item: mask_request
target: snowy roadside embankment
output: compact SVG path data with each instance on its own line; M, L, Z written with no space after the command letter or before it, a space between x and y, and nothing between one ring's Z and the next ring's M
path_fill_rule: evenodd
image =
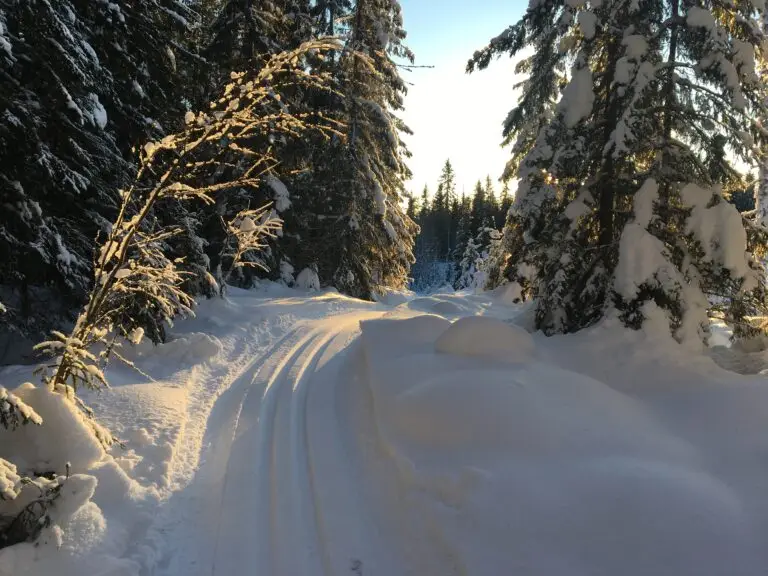
M611 320L577 335L548 338L525 331L529 312L503 290L493 294L390 295L380 303L365 303L330 292L313 295L272 286L254 292L232 291L229 299L204 302L196 319L178 324L173 341L156 348L143 344L132 350L132 359L152 380L126 368L110 367L112 389L87 397L100 419L128 445L105 454L91 438L78 411L38 401L47 425L14 432L35 435L27 465L58 470L70 463L72 493L59 513L72 515L39 546L24 544L0 550L0 575L219 576L248 571L261 574L452 574L493 575L513 571L535 576L573 576L577 574L759 576L768 564L768 502L765 424L768 419L768 386L763 376L744 377L722 369L701 352L683 349L667 336L665 323L650 321L643 332L630 332ZM29 369L16 367L0 372L3 383L11 387L29 378ZM56 449L57 438L66 433L71 454ZM0 457L12 445L0 437ZM22 394L45 394L41 390L21 389Z
M70 476L52 514L53 525L44 531L39 544L20 544L0 550L0 576L137 575L151 573L177 543L168 541L166 534L179 521L176 508L169 510L195 477L200 465L216 451L207 437L209 415L219 397L241 378L257 371L266 351L295 325L309 319L373 305L330 293L308 298L300 292L270 285L253 292L231 289L228 299L203 302L195 318L178 322L168 343L155 347L146 341L125 352L144 374L115 362L106 371L111 388L100 393L83 392L82 396L93 409L98 419L125 443L125 450L115 445L107 454L92 436L81 412L62 397L38 388L22 388L17 394L33 394L44 423L41 427L28 425L11 432L0 427L0 457L10 457L36 471L51 471L65 477L68 463ZM0 370L0 382L10 390L27 381L38 382L30 366L18 366ZM26 454L18 454L18 446L23 446Z
M674 342L643 342L645 335L606 325L584 335L540 340L534 351L528 334L489 318L485 323L460 320L452 325L435 315L412 318L366 322L363 326L363 342L377 425L388 453L397 464L408 502L433 542L422 554L445 560L432 568L443 574L493 575L508 570L537 575L612 574L636 575L763 574L768 558L762 543L767 536L766 488L759 483L766 473L760 429L768 416L768 387L762 379L749 380L720 371L711 360L682 352ZM582 374L557 365L578 367ZM664 374L663 386L653 380ZM602 382L588 375L601 374Z

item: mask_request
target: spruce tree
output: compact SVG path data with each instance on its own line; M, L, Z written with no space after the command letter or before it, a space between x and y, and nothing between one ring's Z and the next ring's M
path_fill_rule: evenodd
M451 206L457 198L455 177L456 178L450 159L447 159L442 169L440 177L438 182L445 195L445 203L446 207Z
M268 56L286 50L294 48L311 36L311 24L309 2L298 0L271 0L267 2L261 2L257 0L215 0L217 5L214 10L215 18L208 30L209 39L203 53L207 60L214 65L215 79L211 86L212 91L233 71L238 72L248 69L256 69L265 63Z
M486 211L488 216L492 219L494 229L497 225L496 219L499 211L499 201L496 196L495 190L490 176L487 176L484 184L486 201Z
M487 257L490 250L493 239L497 236L497 231L494 224L492 216L488 215L481 224L476 231L475 239L475 243L481 257Z
M406 209L406 215L410 218L415 222L417 220L418 216L419 209L418 200L413 194L407 193L405 195L407 200Z
M481 226L489 212L487 202L486 190L483 186L482 182L478 180L475 186L474 193L472 200L472 208L470 228L475 233Z
M313 186L323 188L333 200L334 212L322 221L322 229L339 249L327 251L317 265L321 283L334 285L344 292L358 297L371 298L383 287L401 288L405 286L413 259L414 239L418 228L401 207L404 184L410 173L405 162L408 152L400 136L410 131L396 115L402 108L406 88L393 58L414 59L404 43L405 35L399 4L392 0L358 0L345 21L346 49L339 55L334 67L341 99L336 110L346 127L345 140L339 140L323 151L322 162L330 168Z
M421 195L421 198L419 204L419 223L423 226L425 219L429 213L430 206L429 195L429 190L427 185L425 185Z
M469 208L468 202L462 202L458 225L457 227L456 244L453 255L452 260L456 270L455 274L457 279L454 287L458 289L466 288L466 284L461 278L465 278L468 269L465 265L465 254L470 240L473 240L471 228L471 212Z
M454 197L449 209L449 243L448 247L449 259L456 253L457 241L459 222L461 217L461 205L458 197Z
M505 277L520 282L528 294L537 297L537 325L548 333L573 331L599 320L611 306L616 308L629 326L641 326L648 301L666 310L672 332L682 341L707 336L707 313L719 307L741 327L744 314L764 307L764 281L749 253L757 235L724 199L719 183L733 174L724 162L706 162L722 144L748 160L757 129L750 116L763 108L762 89L755 73L755 53L762 41L751 5L701 6L676 0L616 1L585 4L533 3L522 20L475 57L469 67L486 65L495 52L516 52L529 44L540 49L533 58L545 58L546 69L532 66L518 107L512 112L509 135L517 138L510 165L521 182L504 231ZM568 81L558 95L556 80L567 59L572 63ZM528 113L543 95L542 125Z
M316 28L319 35L335 36L342 31L345 18L351 13L353 4L351 0L316 0L313 6L312 13L316 20Z
M183 115L179 74L183 62L175 47L191 14L183 4L170 0L145 0L122 4L68 0L52 3L41 0L0 3L0 109L4 110L0 120L0 195L5 201L0 220L0 279L13 326L34 337L66 321L71 308L82 303L90 283L94 238L104 234L118 204L117 190L129 181L135 168L132 147L150 137L159 136Z
M432 202L430 217L432 225L433 240L436 251L436 257L441 260L447 260L450 249L449 235L450 237L450 214L448 201L443 182L439 182L434 196Z
M462 290L473 287L477 263L480 257L480 252L474 238L470 237L466 243L459 265L458 276L455 285L456 289Z
M496 223L499 228L503 227L512 204L512 197L509 188L509 181L505 179L499 200L499 210L496 219Z

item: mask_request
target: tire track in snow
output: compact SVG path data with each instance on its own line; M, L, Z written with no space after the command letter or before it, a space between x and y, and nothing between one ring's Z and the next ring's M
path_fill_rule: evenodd
M293 489L299 501L297 521L299 528L303 527L305 547L299 558L303 568L297 573L304 574L320 574L317 570L322 565L323 573L329 576L332 572L321 529L322 523L314 481L314 470L311 463L307 425L307 415L309 383L323 354L330 346L333 341L341 336L341 330L323 339L316 348L309 363L304 365L298 374L292 397L290 420L291 420L291 444L293 455L292 459L297 469L293 476Z
M208 417L205 433L205 447L200 457L200 467L189 485L173 496L163 509L150 538L166 540L162 557L154 568L150 567L148 574L177 575L207 575L211 574L217 548L219 527L223 519L224 498L232 471L232 454L246 403L254 392L260 394L263 389L258 387L263 374L309 336L309 328L299 326L282 337L266 350L262 350L248 362L241 362L239 353L233 364L235 368L225 377L232 382L226 391L217 399ZM167 535L174 535L170 541Z
M259 528L259 518L269 517L269 485L265 486L265 471L269 469L269 464L264 461L271 456L270 443L277 396L282 388L280 383L307 347L317 336L317 331L304 328L292 332L263 364L246 392L233 433L232 449L229 455L220 505L220 521L217 526L215 537L215 549L210 575L222 575L235 573L245 567L255 566L268 557L272 539L270 534Z
M243 571L268 575L332 575L331 560L323 528L322 505L319 501L307 422L310 394L331 395L336 394L336 382L316 378L318 366L327 358L338 359L357 330L360 320L381 315L377 312L342 315L308 324L262 366L242 405L227 469L221 505L221 520L217 529L215 558L207 575L222 576ZM316 390L315 384L329 384Z
M282 490L281 482L286 482L295 489L297 481L296 460L301 461L301 456L293 445L294 437L284 424L290 423L292 408L295 403L294 387L313 365L318 350L333 336L314 332L277 371L265 390L259 413L259 458L257 466L256 498L258 502L256 513L257 524L255 534L257 551L256 564L262 569L255 572L267 574L276 573L272 567L280 560L274 558L275 550L286 544L281 529L283 522L294 518L294 528L301 530L297 516L303 515L296 508L296 499L301 495ZM296 552L300 554L301 542ZM284 532L294 532L290 528ZM311 541L304 543L313 546Z
M379 506L367 501L363 487L369 480L356 463L367 456L346 451L343 439L358 432L337 413L337 395L343 392L339 384L348 377L346 351L359 330L359 321L380 316L382 312L362 311L299 324L266 352L243 367L226 393L217 401L208 423L206 456L193 483L180 493L174 508L175 526L167 525L167 548L174 548L173 556L161 562L157 573L172 576L225 576L243 573L270 576L328 576L347 573L354 558L365 558L365 575L381 573L376 569L393 550L383 544L376 523Z
M274 402L264 402L263 434L260 439L263 444L263 466L259 469L266 483L256 496L266 501L261 515L262 524L257 530L257 540L261 550L258 556L259 573L270 574L323 575L330 576L333 572L326 539L323 528L322 508L317 489L307 428L308 402L310 391L320 394L334 394L335 388L319 390L315 387L325 382L316 378L318 365L326 355L333 358L341 354L351 336L357 329L359 321L368 315L355 314L322 323L324 331L319 333L308 346L292 359L291 364L269 389L275 391Z

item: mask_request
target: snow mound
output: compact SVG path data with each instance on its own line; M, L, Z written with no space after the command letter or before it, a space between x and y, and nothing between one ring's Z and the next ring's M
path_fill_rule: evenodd
M296 287L305 290L312 291L316 291L320 290L320 281L317 272L313 269L308 267L303 269L296 277L295 282Z
M159 356L166 358L172 358L176 360L193 360L197 362L203 361L217 355L221 350L221 342L216 338L203 333L191 333L189 335L175 339L159 347L157 351Z
M435 314L445 316L451 316L455 318L459 316L472 316L484 313L486 301L471 294L441 294L432 296L424 296L412 299L404 304L403 308L409 311L421 312L429 314Z
M201 363L216 357L222 351L222 342L216 337L200 332L191 332L183 335L172 335L170 341L156 346L145 338L136 346L129 348L124 348L121 353L127 358L133 361L141 360L146 368L155 371L153 375L161 374L170 371L178 370L180 366Z
M420 297L412 300L408 303L408 308L416 310L426 311L432 309L436 302L441 301L431 297Z
M435 341L435 350L440 353L458 355L487 357L508 362L524 362L530 360L535 348L534 343L530 335L523 329L494 318L481 316L472 316L459 319Z
M522 303L522 288L518 282L510 282L499 287L493 290L491 293L497 300L506 305L514 305Z
M61 394L52 392L45 387L25 383L13 391L22 401L34 407L43 420L43 426L22 426L13 432L0 427L0 457L15 463L21 470L28 471L51 472L61 475L66 474L68 462L73 473L80 473L86 471L101 459L104 454L102 447L93 435L82 412L71 401ZM67 438L66 451L61 449L60 440L63 436Z
M465 348L489 346L510 337L503 322L467 317L440 331L447 323L434 315L405 319L371 320L361 326L366 379L370 385L373 414L383 447L395 464L404 489L424 496L419 510L450 544L470 575L495 576L502 567L514 566L527 574L545 576L581 574L651 574L669 576L685 574L735 574L753 576L761 563L754 522L736 487L711 469L699 438L668 426L681 426L678 410L670 422L659 422L660 415L645 402L592 377L536 360L509 366L466 353ZM704 430L723 410L723 395L718 394L697 408ZM440 355L438 342L449 340L460 354ZM726 434L723 429L709 435L707 445L718 444ZM677 401L691 420L690 398L686 395ZM744 405L738 401L727 413L744 415ZM701 406L712 407L712 413L701 414ZM511 342L520 349L517 331ZM749 481L750 492L762 491Z
M152 518L140 505L157 505L151 491L145 490L126 475L92 435L89 422L80 409L66 396L52 392L45 387L24 383L13 391L16 395L33 405L44 421L41 426L26 425L11 432L0 427L0 458L10 459L18 468L19 474L46 473L57 477L62 489L50 511L51 524L42 530L39 541L22 543L0 550L0 575L35 576L49 574L71 575L78 574L138 574L137 569L129 572L110 571L113 556L123 553L127 548L132 530L137 527L139 517L146 523ZM29 487L12 502L5 502L3 512L12 517L38 495L37 488ZM85 561L84 554L94 554L92 559ZM112 513L108 523L104 516ZM120 516L114 514L115 510L121 510ZM121 450L115 446L115 454Z
M675 465L622 456L611 456L558 467L534 462L522 462L496 477L478 484L468 507L477 523L469 523L465 512L449 528L474 575L494 576L499 566L517 565L524 573L533 575L620 574L679 576L685 574L758 574L747 567L756 560L750 551L751 535L740 503L728 487L708 474Z
M379 289L379 293L375 295L375 301L388 306L397 306L406 303L414 298L414 293L409 290L397 290L384 287Z
M462 313L463 309L455 303L448 300L430 297L422 297L411 300L407 305L409 309L442 315L456 315Z
M422 348L426 351L431 351L431 347L435 340L451 326L451 322L437 315L420 315L408 318L390 318L374 320L367 320L360 323L363 330L363 338L371 351L384 352L388 354L396 354L400 349L405 353L411 353Z
M438 301L431 306L432 311L437 314L446 315L456 314L461 313L462 309L454 303L449 301Z

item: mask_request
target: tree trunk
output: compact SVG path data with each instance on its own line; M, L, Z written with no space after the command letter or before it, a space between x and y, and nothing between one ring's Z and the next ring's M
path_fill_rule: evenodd
M674 66L677 56L678 34L679 0L672 0L671 13L673 21L670 33L669 53L667 61L669 65L668 70L669 75L665 83L664 92L663 146L661 170L662 174L671 165L671 157L669 145L673 126L673 110L676 104L675 93ZM667 180L663 180L660 187L660 203L667 204L670 192L670 184Z
M599 205L598 210L599 236L599 245L603 247L603 253L607 259L610 252L607 247L613 243L614 231L614 209L615 197L614 182L615 162L612 151L607 156L603 158L600 177L598 184ZM619 104L613 87L613 83L620 46L620 39L614 37L608 52L608 66L605 76L605 85L607 108L604 125L603 140L603 151L609 142L618 122ZM607 267L609 262L605 261Z
M755 193L755 200L756 212L755 219L758 224L768 227L768 158L764 155L760 161L759 173Z
M759 168L758 180L755 191L755 197L756 215L755 219L758 224L768 227L768 147L763 146ZM762 26L764 32L768 33L768 11L763 18Z

